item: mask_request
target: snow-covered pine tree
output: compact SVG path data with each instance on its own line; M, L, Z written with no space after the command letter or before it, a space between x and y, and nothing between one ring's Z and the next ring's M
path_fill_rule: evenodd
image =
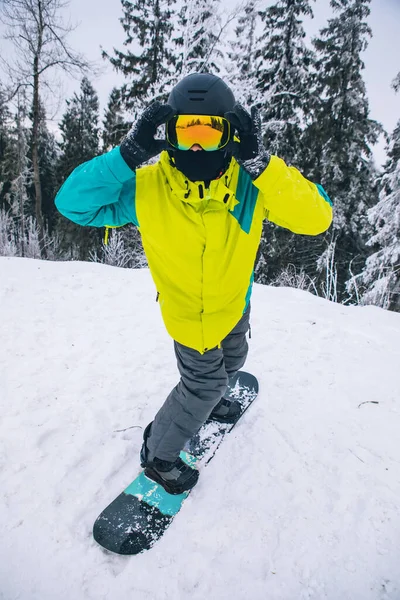
M125 121L122 103L121 91L118 88L114 87L110 94L108 104L104 114L102 136L103 152L106 152L119 144L124 136L129 130L130 124Z
M0 84L0 209L8 210L10 207L9 198L11 183L15 176L16 158L16 144L11 132L12 126L12 116L6 101L6 95Z
M310 71L314 58L313 53L305 44L304 19L313 17L311 0L279 0L259 13L263 23L261 35L257 38L256 67L256 84L258 92L261 96L259 103L263 120L264 142L268 151L281 157L288 163L303 168L302 132L310 104ZM256 266L257 281L277 280L290 262L297 272L308 271L310 264L315 264L317 258L311 259L312 254L310 238L296 236L288 231L265 221L263 231L263 238L260 248L259 259Z
M99 154L99 101L95 91L88 79L84 77L81 83L79 95L75 93L73 97L67 101L67 108L59 126L62 138L60 145L61 151L57 167L58 186L62 183L76 167L91 159ZM89 260L91 253L101 246L101 235L97 230L90 228L83 228L58 215L56 228L60 243L60 252L67 258L83 260Z
M367 95L362 73L364 66L361 56L367 46L371 31L366 20L370 13L370 0L331 0L331 5L336 15L313 41L317 55L316 68L312 93L313 104L311 108L312 120L305 132L303 146L308 149L309 155L305 162L305 172L312 179L323 184L334 204L334 225L325 236L325 248L329 248L335 239L335 253L338 278L338 300L344 300L345 284L349 278L351 269L355 272L360 271L367 253L366 244L368 233L367 209L376 203L378 197L373 184L377 174L372 159L371 144L375 144L382 127L375 121L370 119ZM321 246L321 256L324 250L323 240Z
M29 197L27 191L33 182L32 163L29 157L29 140L31 132L28 122L28 103L25 90L21 89L15 97L16 104L9 130L8 141L5 151L5 169L7 179L4 186L3 207L7 212L9 220L9 240L14 244L16 256L32 256L28 250L29 242L27 238L27 223L30 215L35 214L35 207L33 202L29 207ZM40 257L39 245L35 244L39 252L38 256ZM36 225L33 219L33 228ZM36 239L38 243L38 230Z
M226 79L234 92L236 100L241 104L248 107L255 105L261 105L262 101L262 95L257 85L256 72L256 64L255 59L257 48L256 38L257 34L257 26L260 20L258 9L258 0L249 0L244 6L237 19L234 40L229 41L229 48L227 52L227 74Z
M262 95L261 111L263 119L265 144L269 151L282 157L287 163L298 164L302 126L305 111L309 104L310 82L310 70L313 60L313 52L304 44L305 33L303 25L304 18L313 16L310 0L279 0L260 13L264 25L262 35L257 39L256 69L257 86Z
M80 94L75 93L71 99L66 101L67 107L59 126L61 132L62 140L60 144L61 152L58 167L58 175L60 182L63 182L72 171L77 166L99 154L99 129L98 125L99 117L99 104L98 97L93 87L88 79L85 76L82 80L80 88Z
M126 36L124 43L125 51L113 49L113 56L103 50L103 58L108 59L116 70L124 75L128 81L120 88L124 107L132 113L134 121L146 104L153 99L162 97L174 77L176 57L173 51L172 43L175 0L121 0L123 16L120 20Z
M42 201L42 210L47 232L51 232L57 214L54 203L54 198L57 191L57 171L58 152L57 143L55 137L49 130L47 126L47 120L45 108L39 99L38 129L37 132L37 145L39 166L41 177ZM28 189L31 205L31 214L34 215L35 201L35 191L33 183ZM32 136L30 136L29 143L29 152L28 154L30 161L32 156Z
M211 72L219 75L223 69L224 57L221 47L223 42L221 38L227 24L222 22L220 0L188 0L187 2L183 2L178 15L176 36L175 41L177 48L176 78L173 83L179 78L193 72Z
M368 245L374 247L376 251L367 259L365 267L360 276L354 278L350 285L353 292L359 287L364 291L360 294L362 303L367 304L374 304L400 313L400 119L390 139L387 152L388 158L380 184L379 202L368 211L368 218L374 229L374 235L368 240Z

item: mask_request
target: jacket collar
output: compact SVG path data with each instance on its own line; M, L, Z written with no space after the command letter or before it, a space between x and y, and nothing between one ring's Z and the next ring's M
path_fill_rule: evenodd
M235 197L234 191L230 188L234 171L237 166L235 159L232 159L228 168L222 176L218 179L211 181L209 188L205 188L204 181L194 182L187 179L184 174L171 164L169 155L166 151L162 151L160 158L159 163L170 187L173 194L182 201L189 204L198 204L206 200L213 200L221 203L221 209L223 205L232 212L238 201Z

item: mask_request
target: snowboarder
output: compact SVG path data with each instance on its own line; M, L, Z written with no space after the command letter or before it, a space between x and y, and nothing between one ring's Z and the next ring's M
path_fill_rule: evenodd
M181 460L179 454L185 443L209 417L228 422L234 420L238 410L237 403L224 399L228 381L244 364L248 350L246 337L249 327L250 303L254 263L265 218L298 234L317 235L328 229L332 219L332 205L324 189L304 178L296 168L287 166L282 159L269 155L262 142L261 122L258 111L253 107L250 114L236 102L232 91L219 77L206 73L185 76L172 90L166 104L154 102L146 108L119 147L76 168L61 188L56 199L56 206L63 215L80 225L100 227L133 223L139 228L166 327L172 337L181 378L145 431L140 460L146 475L158 482L170 493L180 493L193 487L198 479L198 471ZM165 139L154 139L159 126L165 126ZM145 166L141 165L161 153L158 163Z

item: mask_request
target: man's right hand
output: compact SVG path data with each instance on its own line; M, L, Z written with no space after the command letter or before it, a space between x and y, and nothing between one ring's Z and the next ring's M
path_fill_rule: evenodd
M142 164L158 154L163 150L167 148L167 144L166 140L155 140L154 137L159 126L165 123L173 117L175 113L174 109L167 104L161 104L159 101L155 101L146 108L137 122L131 129L121 143L120 148L121 155L129 167L134 170Z

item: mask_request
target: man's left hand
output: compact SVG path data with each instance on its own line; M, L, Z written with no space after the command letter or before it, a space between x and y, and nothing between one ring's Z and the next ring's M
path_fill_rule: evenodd
M232 141L231 143L233 147L233 155L241 166L248 172L253 180L257 178L265 169L268 165L270 157L263 144L262 137L261 117L257 108L253 106L250 114L241 104L236 104L233 109L224 115L238 134L240 142Z

